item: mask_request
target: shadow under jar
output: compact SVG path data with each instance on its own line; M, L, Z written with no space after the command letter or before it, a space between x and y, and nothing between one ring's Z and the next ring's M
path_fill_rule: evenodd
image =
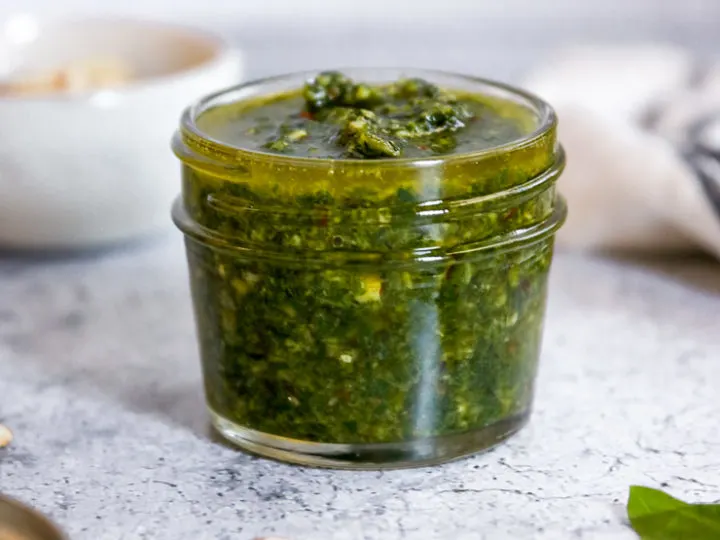
M535 97L502 84L434 71L379 69L346 71L351 78L381 86L405 77L419 78L482 104L465 146L449 152L375 159L273 152L235 138L238 132L258 133L245 122L254 114L265 122L263 103L279 103L290 96L300 102L299 91L313 74L296 74L246 84L205 98L186 110L172 146L183 163L183 192L172 210L176 224L184 232L207 399L214 426L229 440L257 454L299 464L348 468L394 468L439 463L483 450L509 437L524 425L531 410L555 232L565 220L566 207L554 188L565 159L556 139L556 118L550 107Z

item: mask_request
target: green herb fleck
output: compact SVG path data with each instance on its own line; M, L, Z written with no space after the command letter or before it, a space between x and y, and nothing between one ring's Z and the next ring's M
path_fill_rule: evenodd
M344 147L349 157L366 158L384 158L400 156L408 141L417 141L418 145L437 154L448 153L456 148L456 139L452 134L465 128L468 121L474 118L474 112L464 103L460 103L454 95L420 79L404 79L390 85L373 87L367 84L357 83L341 73L332 71L322 73L306 84L302 92L306 110L300 113L301 123L322 123L338 128L330 137L334 142ZM286 152L301 138L288 135L298 131L297 121L281 125L280 134L270 139L266 144L266 148L276 152ZM303 134L307 137L307 129L302 129Z

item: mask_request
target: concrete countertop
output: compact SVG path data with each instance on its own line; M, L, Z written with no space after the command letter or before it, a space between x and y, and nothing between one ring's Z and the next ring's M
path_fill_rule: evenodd
M63 525L73 540L174 539L249 540L257 536L281 536L292 540L491 539L635 538L624 522L623 507L630 484L663 486L679 497L697 501L716 500L720 491L720 399L720 265L702 260L640 262L575 255L558 255L554 268L535 414L529 426L511 441L486 454L440 467L388 472L348 472L298 468L248 456L214 440L207 427L181 241L175 235L166 241L93 258L44 261L0 259L0 421L12 429L16 440L0 453L0 491L35 505Z

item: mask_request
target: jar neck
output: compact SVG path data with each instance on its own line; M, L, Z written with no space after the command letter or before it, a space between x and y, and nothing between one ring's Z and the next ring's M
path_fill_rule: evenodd
M540 174L521 184L487 195L428 200L417 200L402 192L379 202L374 199L347 199L338 203L328 193L302 194L292 201L259 194L243 184L232 183L233 189L212 188L213 182L223 184L223 179L197 179L198 171L186 166L184 172L184 196L175 204L174 217L179 227L196 241L224 249L233 249L271 257L303 256L309 254L313 257L366 260L376 258L387 260L440 260L459 252L488 252L502 245L507 249L553 232L564 219L564 204L556 198L555 184L565 165L564 154L560 148L553 164Z
M280 206L304 196L309 201L320 196L322 205L331 200L334 207L353 206L360 200L372 206L394 205L392 199L402 193L414 203L428 203L440 200L467 199L480 196L499 195L513 187L521 185L553 168L560 157L556 134L556 126L553 122L546 131L537 134L534 138L523 140L509 146L486 151L461 155L452 155L414 161L297 159L290 157L238 151L228 153L213 142L201 139L185 130L178 131L173 140L173 150L187 168L195 172L195 181L219 192L248 192ZM184 184L184 193L192 192L192 186Z

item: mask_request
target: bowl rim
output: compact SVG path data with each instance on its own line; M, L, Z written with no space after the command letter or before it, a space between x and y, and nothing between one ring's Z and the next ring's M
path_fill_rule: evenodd
M216 68L228 62L235 61L242 68L242 52L238 47L231 45L228 39L205 26L182 22L142 16L41 16L31 12L10 14L4 21L3 25L17 17L31 17L41 30L47 28L98 23L107 24L132 25L138 28L158 28L177 31L194 38L203 40L211 46L213 51L212 56L204 61L179 70L153 76L134 79L125 84L114 87L96 88L74 92L51 92L32 95L0 95L0 104L37 103L76 103L91 102L96 95L111 93L120 96L130 96L166 84L171 84Z

